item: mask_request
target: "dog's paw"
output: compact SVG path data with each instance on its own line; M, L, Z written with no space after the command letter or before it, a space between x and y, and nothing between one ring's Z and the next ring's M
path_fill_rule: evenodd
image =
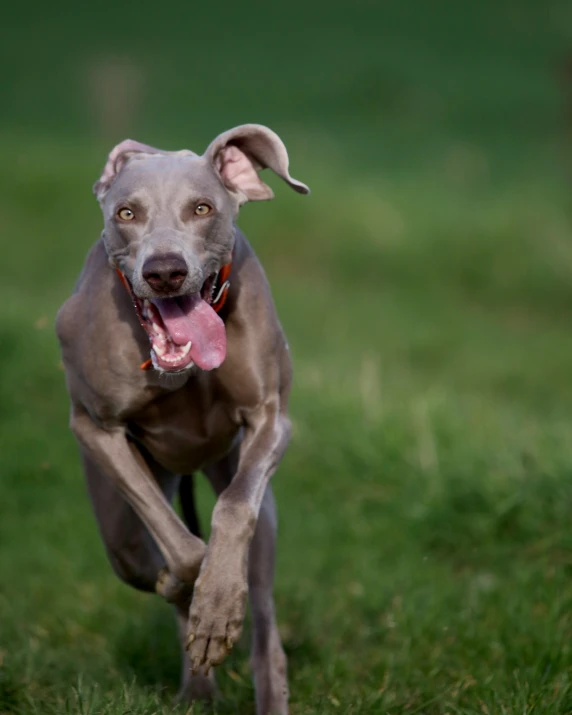
M192 583L190 584L180 581L169 571L166 566L159 571L155 587L156 593L164 598L167 602L183 606L189 603L192 595L193 588Z
M220 664L232 649L240 637L246 608L247 594L248 593L246 579L223 574L219 572L216 576L207 570L196 582L189 617L189 634L187 645L192 671L198 673L200 668L207 674L211 667Z

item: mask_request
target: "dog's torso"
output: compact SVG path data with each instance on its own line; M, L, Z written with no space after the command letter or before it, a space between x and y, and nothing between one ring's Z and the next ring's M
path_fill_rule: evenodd
M219 390L216 379L207 381L191 378L183 387L154 399L136 413L128 423L128 433L142 444L160 465L174 473L188 474L225 455L236 442L241 426L231 417L232 406L227 403Z

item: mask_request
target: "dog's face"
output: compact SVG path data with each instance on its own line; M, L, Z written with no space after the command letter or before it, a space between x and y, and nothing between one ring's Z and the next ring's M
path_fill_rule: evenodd
M102 203L105 224L104 239L107 252L112 261L126 275L138 297L150 299L175 297L200 291L208 276L230 260L233 246L233 224L238 207L210 165L201 157L186 155L141 154L127 162L105 196Z
M217 284L217 275L222 266L231 261L234 238L233 224L241 204L247 201L273 198L272 190L258 178L258 170L269 166L299 193L308 193L307 187L289 176L287 152L280 139L267 128L256 125L246 125L219 136L201 157L188 151L165 152L128 140L115 147L100 179L94 187L104 214L104 241L111 263L123 273L131 285L140 315L151 342L151 356L155 368L166 371L181 371L196 365L205 371L218 367L226 356L226 336L223 322L211 306Z

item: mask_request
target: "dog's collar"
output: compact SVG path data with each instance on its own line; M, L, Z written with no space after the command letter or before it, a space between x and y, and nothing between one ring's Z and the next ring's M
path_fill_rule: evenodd
M211 295L215 296L209 302L210 306L219 314L226 301L230 284L229 278L232 266L232 261L221 267L215 279L215 285ZM130 296L140 322L143 326L143 318L137 301L130 283L124 274L119 268L114 268L121 282ZM140 370L147 370L153 367L152 360L148 359L140 365Z

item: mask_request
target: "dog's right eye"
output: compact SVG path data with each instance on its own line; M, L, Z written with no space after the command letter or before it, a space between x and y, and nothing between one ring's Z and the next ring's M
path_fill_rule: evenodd
M134 220L135 216L132 210L124 207L125 208L120 208L117 212L117 217L123 221L129 221Z

